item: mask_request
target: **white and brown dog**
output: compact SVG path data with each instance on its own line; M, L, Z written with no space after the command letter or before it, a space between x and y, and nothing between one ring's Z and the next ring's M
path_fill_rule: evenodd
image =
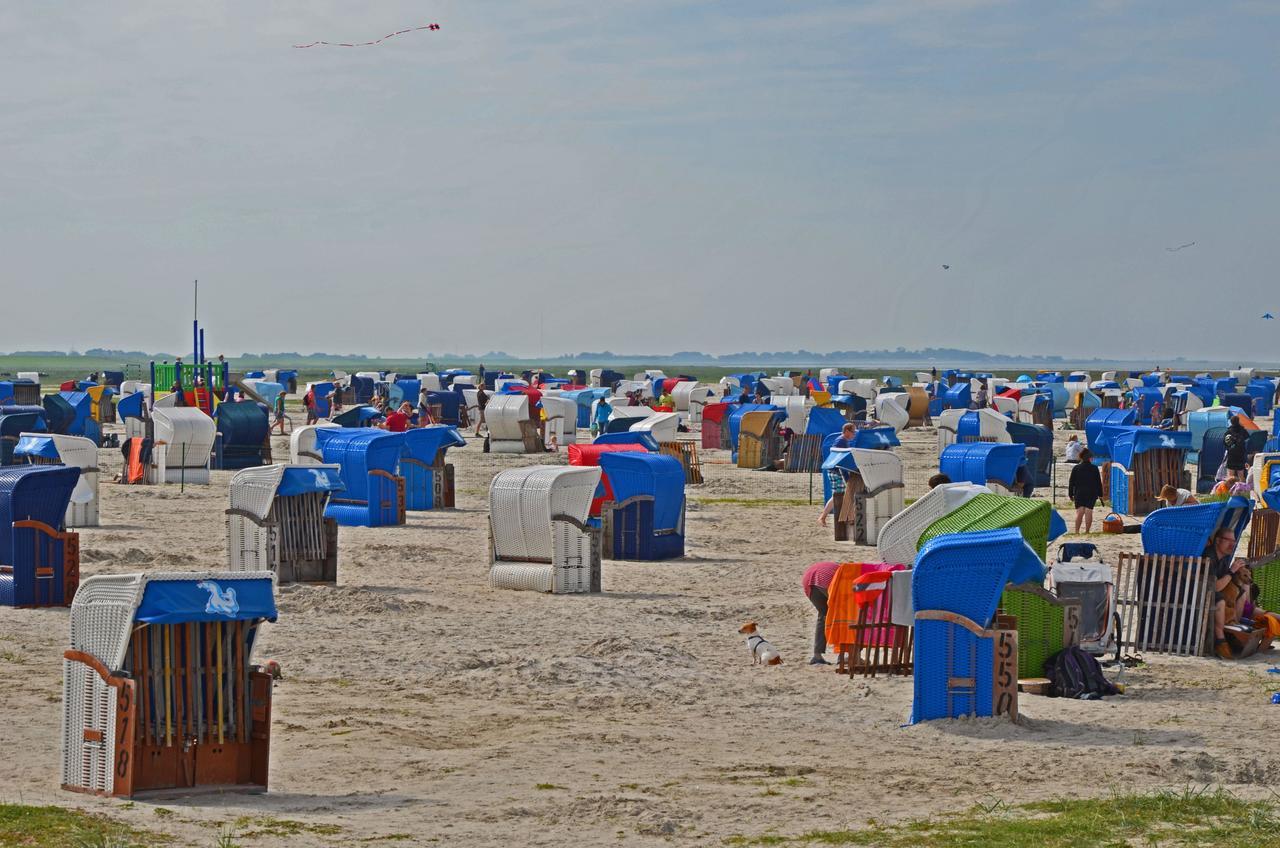
M779 665L782 661L780 654L759 632L755 622L747 622L737 632L745 637L747 646L753 660L753 664Z

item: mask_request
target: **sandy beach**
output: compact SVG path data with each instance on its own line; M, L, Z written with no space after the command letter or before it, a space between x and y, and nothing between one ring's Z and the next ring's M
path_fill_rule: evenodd
M485 455L475 441L448 454L457 469L458 509L411 514L406 526L388 529L342 528L338 586L285 586L278 595L279 622L266 626L255 658L279 660L285 676L275 688L269 793L121 801L60 791L61 656L69 636L66 610L0 611L0 707L5 755L0 766L3 801L81 807L195 845L211 845L219 832L235 831L237 843L251 846L386 844L508 845L719 844L731 836L787 835L914 818L986 804L1215 783L1246 797L1266 797L1280 781L1280 756L1263 743L1275 678L1267 654L1237 663L1149 655L1148 665L1125 671L1128 694L1094 703L1022 695L1022 721L959 720L904 727L912 696L911 678L852 679L806 663L815 613L799 588L800 574L814 560L874 561L874 550L834 541L816 522L822 483L809 506L809 476L746 471L730 466L727 451L703 452L705 485L688 487L688 557L664 563L605 562L603 596L556 596L488 589L486 581L487 488L496 471L521 464L565 459ZM82 575L223 568L228 472L215 472L210 486L121 486L106 482L120 467L119 451L103 450L102 527L81 530ZM785 657L781 667L752 667L737 628L753 619ZM922 427L904 432L902 454L914 474L936 463L936 431ZM1139 536L1094 536L1108 560L1140 548ZM275 437L276 457L287 456L287 439ZM1059 470L1059 499L1065 504L1065 473Z

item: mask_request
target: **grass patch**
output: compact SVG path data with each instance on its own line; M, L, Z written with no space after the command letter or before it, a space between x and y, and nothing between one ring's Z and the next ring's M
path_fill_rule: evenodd
M565 789L565 787L549 783L539 783L535 785L535 789L545 791Z
M728 845L822 845L883 846L887 848L1072 848L1106 848L1133 845L1195 845L1204 848L1226 848L1280 845L1280 811L1274 801L1245 801L1225 791L1204 789L1144 794L1118 794L1102 799L1064 799L1008 807L1001 802L975 807L965 813L890 826L873 826L863 830L813 831L791 837L769 834L756 837L736 836L725 840Z
M0 804L0 845L28 848L141 848L171 844L168 838L127 827L104 816L53 806L35 806L15 804Z
M251 817L245 816L237 819L234 824L240 838L251 838L261 836L294 836L303 834L334 835L341 833L344 828L335 824L311 824L295 820L266 817Z
M692 499L700 504L730 504L751 507L799 506L806 506L810 505L807 498L756 498L727 496L725 497L696 497Z

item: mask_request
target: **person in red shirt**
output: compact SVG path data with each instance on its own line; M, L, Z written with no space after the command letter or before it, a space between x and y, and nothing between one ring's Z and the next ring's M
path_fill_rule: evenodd
M412 406L406 402L394 411L387 415L385 426L389 432L405 432L408 427L410 415L412 414Z
M814 665L830 665L823 656L827 647L825 628L828 600L828 589L839 566L838 562L816 562L805 571L801 581L804 592L817 611L817 617L814 640L813 655L809 664Z

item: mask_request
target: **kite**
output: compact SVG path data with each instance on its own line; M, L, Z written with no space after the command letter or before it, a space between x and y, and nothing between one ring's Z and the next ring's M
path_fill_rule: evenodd
M338 43L323 41L317 41L307 44L297 44L291 46L296 49L303 49L318 46L359 47L376 45L396 36L407 33L425 30L440 30L440 24L433 23L427 25L409 28L393 32L373 41L358 43Z
M1176 247L1168 247L1165 249L1169 252L1176 252L1188 247L1193 246L1197 243L1193 241L1189 243L1183 244Z
M1274 315L1269 312L1262 314L1261 318L1264 320L1274 320Z

